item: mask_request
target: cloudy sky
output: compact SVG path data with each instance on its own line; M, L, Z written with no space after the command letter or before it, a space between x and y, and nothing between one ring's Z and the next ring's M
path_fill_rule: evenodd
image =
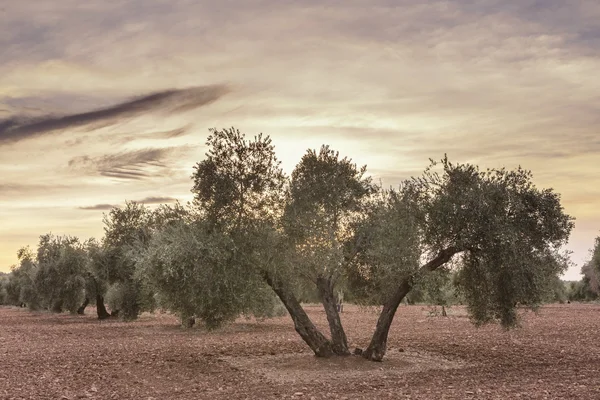
M0 270L8 271L20 246L34 243L45 232L101 237L103 211L128 199L151 204L190 199L192 166L203 157L208 128L235 126L252 135L261 131L272 136L285 169L290 172L306 149L328 144L363 165L386 185L393 185L427 167L429 157L439 159L447 152L452 161L476 163L483 167L522 166L533 171L537 185L555 188L562 196L567 211L578 219L570 245L577 265L565 277L578 280L579 269L600 230L600 77L600 3L596 0L478 0L430 1L386 0L217 0L44 0L28 1L0 1Z

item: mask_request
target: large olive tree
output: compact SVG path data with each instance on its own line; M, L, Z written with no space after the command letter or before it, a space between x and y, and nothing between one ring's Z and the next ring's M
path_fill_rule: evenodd
M281 170L270 139L260 135L250 140L233 128L220 131L212 130L207 142L209 150L204 160L197 164L193 175L195 204L207 225L206 232L221 235L231 241L232 250L226 263L232 268L240 268L249 279L259 276L273 289L291 316L296 330L317 356L348 353L345 333L331 300L334 284L342 277L363 295L378 299L383 308L370 344L362 354L370 360L380 361L384 357L390 327L399 304L417 283L429 274L442 268L454 268L458 274L456 281L468 304L471 316L476 323L498 321L507 327L517 324L515 306L519 303L535 308L543 299L549 285L565 267L566 259L559 251L573 228L573 219L564 213L559 196L550 189L537 189L533 183L531 173L520 168L510 171L504 169L480 171L475 165L450 163L446 158L430 165L421 176L406 180L399 190L373 193L374 187L362 175L366 173L324 146L320 153L309 151L288 180ZM298 286L303 280L315 283L325 307L332 335L331 341L317 329L298 301Z

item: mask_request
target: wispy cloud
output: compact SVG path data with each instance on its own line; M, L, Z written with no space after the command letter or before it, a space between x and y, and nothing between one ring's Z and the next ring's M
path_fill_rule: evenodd
M8 183L0 183L0 199L20 199L22 200L33 195L53 192L57 190L66 190L72 188L72 185L64 184L25 183L13 182Z
M177 201L177 199L173 197L155 196L149 196L138 200L134 200L134 202L144 204L160 204L173 203ZM81 210L100 211L106 211L121 206L118 204L98 204L90 206L82 206L77 208Z
M149 112L171 114L182 112L203 106L217 100L227 92L227 87L219 85L199 87L184 89L174 89L155 93L109 107L93 111L57 117L51 116L44 116L27 119L23 117L13 116L0 121L0 144L14 142L52 132L85 125L105 126L114 124L125 119L137 116Z
M161 131L137 132L129 132L116 134L110 139L111 143L124 144L141 140L161 140L178 138L187 134L192 130L192 124L188 124L182 127Z
M172 197L151 196L141 199L136 201L136 202L146 204L156 204L173 203L177 201L177 199Z
M69 167L81 172L115 178L139 180L162 175L168 170L168 166L166 162L166 158L177 149L173 148L155 148L153 149L144 149L124 152L96 157L84 156L79 156L72 159L68 162Z
M109 204L95 204L97 205L88 206L78 207L79 209L84 210L98 211L100 210L104 211L114 209L112 208L118 207L117 205Z

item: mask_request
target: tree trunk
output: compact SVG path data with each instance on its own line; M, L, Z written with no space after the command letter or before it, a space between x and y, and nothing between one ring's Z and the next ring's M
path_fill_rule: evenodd
M402 300L412 287L409 277L401 283L401 284L390 299L385 304L377 322L376 328L369 345L363 353L363 357L373 361L382 361L386 351L388 334L396 311Z
M193 316L182 316L181 323L182 327L187 328L191 328L195 325L196 321L195 317Z
M412 275L405 278L385 304L377 322L376 328L369 345L363 353L364 358L374 361L382 361L386 351L388 334L396 312L398 307L403 299L412 289L414 276ZM426 274L433 271L450 260L453 255L461 251L455 247L451 247L440 251L436 257L420 268L418 274Z
M98 319L102 320L110 317L111 316L106 309L103 296L97 293L96 298L96 303L97 313Z
M285 306L293 321L296 331L311 349L317 357L329 357L334 354L331 343L314 325L289 287L274 277L268 271L263 271L263 278L267 284L271 287Z
M62 311L63 302L62 300L58 300L54 302L52 306L51 311L57 313L61 313Z
M82 315L84 315L85 308L88 306L89 302L89 299L90 298L86 297L83 303L77 310L77 314Z
M332 350L337 355L351 355L348 349L347 338L342 325L338 310L338 306L335 300L332 283L330 278L319 277L316 282L320 297L326 313L332 340Z

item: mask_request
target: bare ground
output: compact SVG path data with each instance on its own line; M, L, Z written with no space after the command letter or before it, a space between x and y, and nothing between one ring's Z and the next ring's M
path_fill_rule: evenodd
M473 327L461 307L453 307L447 318L430 315L426 306L401 306L390 335L388 355L383 363L368 362L358 357L315 359L295 333L290 318L286 317L260 322L242 319L218 332L207 332L202 329L182 330L175 318L167 314L145 315L137 322L97 321L91 308L86 316L57 315L14 308L0 308L0 399L274 399L285 398L308 399L342 398L349 399L402 398L419 399L600 399L600 305L569 304L545 306L539 314L525 313L521 329L505 332L497 326ZM342 316L351 344L366 347L378 314L373 310L347 306ZM323 328L326 323L325 315L318 307L307 307L311 317Z

